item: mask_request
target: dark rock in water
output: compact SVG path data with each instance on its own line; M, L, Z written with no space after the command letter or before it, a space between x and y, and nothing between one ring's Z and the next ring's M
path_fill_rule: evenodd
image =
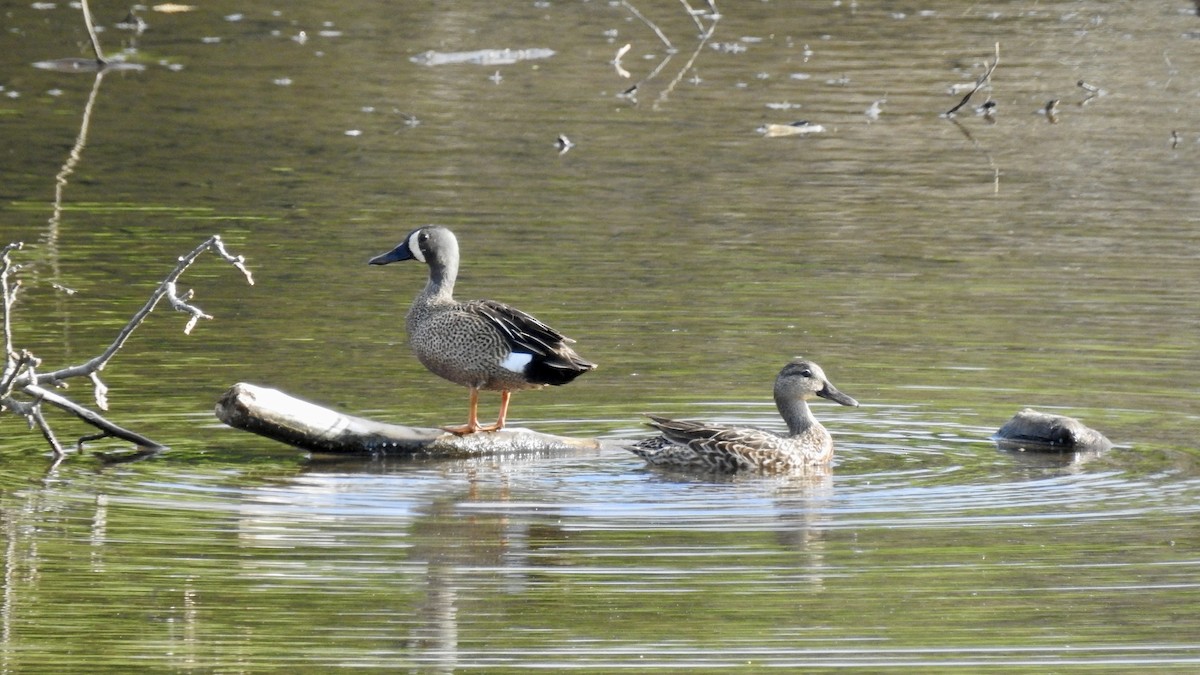
M992 438L1003 449L1013 449L1035 451L1059 451L1106 450L1112 447L1112 443L1102 434L1069 417L1043 413L1028 408L1018 413L1000 428Z

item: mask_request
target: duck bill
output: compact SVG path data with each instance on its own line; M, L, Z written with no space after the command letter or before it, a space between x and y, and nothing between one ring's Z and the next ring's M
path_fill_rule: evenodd
M843 393L830 383L826 382L824 388L816 394L819 396L846 406L858 407L859 403L853 398Z
M409 249L407 240L390 251L371 258L367 263L371 265L383 265L395 262L414 259L411 250Z

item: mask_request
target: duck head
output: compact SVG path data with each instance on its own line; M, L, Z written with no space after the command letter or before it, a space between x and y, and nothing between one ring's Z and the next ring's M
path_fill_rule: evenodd
M384 265L389 263L415 259L428 264L432 267L449 267L458 265L458 244L455 236L449 229L438 226L426 226L414 230L407 235L402 242L390 251L371 258L368 263L372 265Z
M817 396L848 406L857 407L858 403L855 399L843 393L832 384L818 365L808 359L796 358L787 364L778 375L774 387L776 400L794 399L807 400Z

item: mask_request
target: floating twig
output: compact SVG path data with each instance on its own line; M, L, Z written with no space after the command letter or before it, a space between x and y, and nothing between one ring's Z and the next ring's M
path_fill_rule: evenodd
M994 175L994 194L998 194L1000 190L1000 180L1001 172L990 151L982 147L966 127L954 118L949 118L954 125L958 128L969 142L984 155Z
M619 48L612 63L614 66L619 76L626 79L631 77L631 73L622 66L621 61L622 57L631 49L631 43L626 43L623 47Z
M627 0L621 0L621 5L623 6L652 30L664 44L670 52L674 52L675 48L667 37L657 25L647 18L635 7Z
M717 24L716 18L712 24L701 36L694 50L686 62L666 88L663 89L655 103L655 107L664 102L682 79L686 72L692 67L703 48L711 38L715 32Z
M87 0L81 0L81 5L86 27L89 35L96 59L97 63L103 65L107 65L108 61L104 56L101 47L94 25L92 17Z
M966 94L959 103L949 110L945 112L942 116L947 118L951 117L960 109L965 106L974 94L989 81L1000 60L1000 42L995 42L995 59L982 76L976 81L974 85Z

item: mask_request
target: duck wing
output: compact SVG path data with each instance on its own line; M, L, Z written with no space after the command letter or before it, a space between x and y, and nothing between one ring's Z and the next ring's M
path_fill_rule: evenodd
M785 463L790 464L790 458L783 447L782 438L767 431L669 419L657 416L650 416L650 424L662 433L660 444L664 441L672 446L659 448L664 452L663 459L677 464L682 458L685 450L694 457L690 464L714 471L729 472L743 470L769 470L779 468Z
M532 381L544 384L565 384L584 372L594 369L595 365L579 356L570 346L574 341L530 314L500 302L488 300L480 300L462 304L462 309L486 319L499 333L513 352L527 354L531 357L524 374Z

